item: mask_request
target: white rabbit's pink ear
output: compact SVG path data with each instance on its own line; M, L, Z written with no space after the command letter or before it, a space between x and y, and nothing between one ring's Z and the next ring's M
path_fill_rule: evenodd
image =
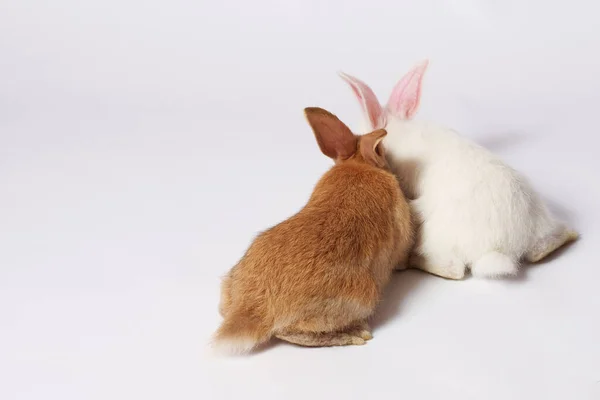
M351 87L354 93L361 105L363 112L371 125L371 129L374 130L384 128L386 124L386 118L384 110L370 87L359 79L339 71L338 73L342 79L344 79Z
M416 66L403 76L403 78L398 82L394 88L386 106L387 110L393 115L402 119L411 119L416 113L419 107L422 88L422 80L430 61L426 60Z

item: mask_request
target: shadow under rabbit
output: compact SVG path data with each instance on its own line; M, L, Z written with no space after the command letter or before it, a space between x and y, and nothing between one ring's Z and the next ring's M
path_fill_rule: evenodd
M394 272L391 279L386 288L381 301L375 313L370 320L370 326L374 332L379 328L390 322L400 314L401 306L402 302L406 300L409 296L414 295L418 288L424 284L427 279L435 279L436 277L420 270L412 269L401 270Z

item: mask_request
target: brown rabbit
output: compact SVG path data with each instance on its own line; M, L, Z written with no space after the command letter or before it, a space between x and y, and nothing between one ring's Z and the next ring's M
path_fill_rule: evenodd
M408 205L393 174L388 169L381 141L386 134L383 128L362 136L355 136L345 124L332 114L320 108L306 108L305 113L323 153L334 160L335 164L318 182L306 206L291 218L258 235L238 264L224 277L219 308L224 320L214 337L213 345L231 353L245 353L274 336L289 342L305 346L359 345L372 338L367 320L374 310L394 267L403 266L413 242L413 232Z

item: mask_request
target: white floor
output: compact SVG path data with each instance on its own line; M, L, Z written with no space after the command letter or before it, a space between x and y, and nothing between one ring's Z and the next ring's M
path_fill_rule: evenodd
M526 399L600 399L600 265L598 258L600 211L600 28L597 23L598 5L592 1L574 0L568 2L465 0L382 1L260 0L228 2L31 0L0 3L0 396L1 400L166 399ZM316 180L331 164L319 151L301 112L304 106L325 106L356 129L359 109L349 89L335 74L339 68L368 82L384 101L394 83L412 64L428 56L431 61L419 115L451 126L491 149L530 178L557 214L581 231L582 239L545 263L526 269L515 281L447 281L413 271L396 274L374 322L374 340L361 347L308 349L277 343L250 357L228 359L211 356L205 345L218 324L219 278L237 261L255 234L295 213L307 199Z

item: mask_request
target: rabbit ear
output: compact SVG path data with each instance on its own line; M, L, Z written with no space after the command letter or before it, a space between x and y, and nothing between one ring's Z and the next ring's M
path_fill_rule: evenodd
M391 114L402 119L410 119L415 115L418 109L420 101L423 76L428 66L429 61L425 60L412 69L396 84L388 101L386 108Z
M360 142L360 151L363 157L370 162L375 165L379 167L384 167L386 163L384 151L382 144L383 138L387 135L387 131L384 129L379 129L361 137Z
M383 128L386 124L386 120L385 113L377 98L371 88L367 84L356 78L340 71L338 73L342 79L344 79L351 87L355 95L359 101L366 118L368 119L371 129L375 130Z
M334 115L323 109L315 107L309 107L304 110L307 119L314 133L319 146L322 152L327 156L333 159L346 159L355 154L357 147L357 138L345 124Z

